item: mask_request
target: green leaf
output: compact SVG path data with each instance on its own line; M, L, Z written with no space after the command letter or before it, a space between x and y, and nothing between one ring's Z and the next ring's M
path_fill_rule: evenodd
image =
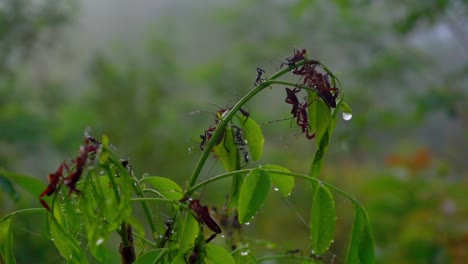
M321 138L321 140L318 145L317 149L315 153L311 168L310 175L313 177L318 178L319 176L322 165L325 152L327 147L329 143L329 135L327 131Z
M329 189L325 186L319 185L315 192L313 199L310 222L311 240L312 248L316 254L322 254L327 251L331 244L333 240L334 230L336 219L335 205L333 197Z
M288 197L291 193L295 183L294 177L281 174L271 173L273 172L268 172L271 178L273 184L284 197ZM290 172L287 168L277 165L264 165L260 168L267 170L276 170L286 172Z
M352 114L352 110L348 105L347 103L343 102L341 105L341 110L343 113L347 113Z
M269 174L261 169L257 168L250 171L250 173L246 177L242 186L241 190L238 204L239 222L244 223L248 222L258 211L265 200L270 190L271 184L271 180Z
M233 176L232 181L231 188L231 192L229 198L229 207L237 207L240 194L240 191L242 187L242 185L244 181L244 174L238 174Z
M240 168L239 159L239 151L237 146L234 140L233 131L231 127L226 127L224 133L223 138L219 144L215 145L214 149L217 156L223 164L226 171L228 172L236 170Z
M75 238L71 233L67 232L60 226L58 222L53 219L49 218L50 224L51 233L53 241L56 247L62 256L70 263L88 263L84 253L80 247L78 242Z
M16 263L13 250L13 229L12 231L13 224L13 220L15 215L14 213L3 217L0 221L0 253L3 259L3 260L6 264L15 263Z
M315 128L316 138L317 142L321 142L324 135L324 134L328 132L329 128L331 125L331 111L327 104L326 105L325 101L319 99L315 101L316 106L315 121Z
M367 214L361 207L356 205L355 210L355 216L348 254L346 262L348 264L361 264L374 263L374 256L373 239Z
M199 224L197 220L191 213L187 213L184 224L183 225L182 233L179 240L180 241L179 248L180 251L186 251L193 247L198 236L200 232L200 229Z
M206 251L206 257L207 261L211 261L211 263L218 264L235 264L235 262L231 254L221 247L213 244L207 244L205 249Z
M146 182L153 186L158 193L163 197L170 200L174 200L177 201L183 198L183 191L179 185L173 181L167 178L161 177L153 176L151 177L146 177L141 179L140 182Z
M139 256L134 263L135 264L155 264L157 259L161 257L162 253L163 255L165 251L165 249L158 249L154 250L151 250Z
M3 177L0 173L0 186L10 197L13 201L17 202L19 199L19 194L15 189L13 184L9 178Z
M244 137L247 143L252 161L256 161L260 159L263 153L264 143L264 138L260 127L252 118L238 115L237 117L242 124L242 129Z
M38 197L45 188L46 187L44 183L40 180L34 177L28 176L23 175L11 172L1 169L0 170L0 176L6 177L8 179L15 184L16 184L22 188L35 197Z

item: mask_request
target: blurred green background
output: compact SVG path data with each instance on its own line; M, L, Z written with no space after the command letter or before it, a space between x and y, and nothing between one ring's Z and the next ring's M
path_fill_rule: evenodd
M327 153L321 178L358 198L368 211L373 226L377 263L468 263L468 175L466 159L468 152L468 36L468 4L466 0L369 1L361 0L307 1L219 1L31 0L1 0L0 5L0 167L46 180L48 174L56 169L62 160L75 156L82 141L83 132L88 126L97 138L106 133L122 157L130 158L135 173L169 177L184 186L199 156L199 136L214 120L208 112L232 105L252 87L257 67L264 69L267 75L273 74L283 59L292 55L293 48L306 48L311 58L319 59L338 74L348 103L354 109L351 121L340 120ZM298 181L292 197L286 200L279 195L272 195L254 221L243 231L254 254L259 255L298 249L307 250L308 236L301 217L308 221L311 198L308 187ZM298 135L300 130L291 129L288 121L262 124L266 140L264 157L254 165L276 163L297 172L308 172L315 144ZM63 262L59 254L41 232L43 221L39 218L18 218L15 227L15 250L18 263L36 263ZM252 118L262 123L289 117L290 106L284 103L284 87L276 87L262 93L247 106ZM346 254L346 243L353 217L352 205L336 193L338 218L335 242L325 259L341 264ZM8 186L0 186L0 217L17 209L40 206L37 197L8 195ZM208 188L202 194L204 204L221 207L230 185L227 180ZM203 172L203 180L222 171L222 164L212 158Z

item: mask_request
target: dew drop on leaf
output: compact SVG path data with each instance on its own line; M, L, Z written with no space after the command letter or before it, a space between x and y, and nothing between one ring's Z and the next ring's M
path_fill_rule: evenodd
M102 245L101 244L105 241L104 240L103 238L99 238L96 242L96 246Z
M274 191L279 191L279 188L278 187L274 187Z
M250 250L244 250L246 251L241 251L241 255L243 256L247 256L249 254Z
M352 119L352 114L350 113L343 112L342 115L343 120L348 121Z

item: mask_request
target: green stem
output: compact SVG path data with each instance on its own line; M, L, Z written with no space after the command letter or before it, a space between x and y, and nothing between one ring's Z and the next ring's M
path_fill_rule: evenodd
M363 208L360 202L353 197L349 195L344 191L339 188L313 177L306 175L295 173L276 170L268 169L263 169L268 173L285 175L303 179L315 182L318 184L321 184L337 192L350 200L351 202L360 207ZM198 189L210 183L239 174L247 174L253 169L245 169L243 170L235 171L215 176L196 185L189 189L186 193L190 194L194 192ZM160 198L150 198L153 199L162 199Z
M113 191L116 198L117 203L120 203L120 196L118 190L118 188L113 175L111 171L109 166L107 165L104 166L104 167L107 173L109 179L111 183Z
M139 183L139 182L134 175L130 176L126 169L122 166L121 162L116 160L114 157L109 157L110 161L121 171L125 172L125 176L131 177L134 182L132 185L136 194L141 198L145 197L144 196L142 189ZM156 227L153 221L152 213L148 205L144 200L141 204L150 227L153 235L156 231Z

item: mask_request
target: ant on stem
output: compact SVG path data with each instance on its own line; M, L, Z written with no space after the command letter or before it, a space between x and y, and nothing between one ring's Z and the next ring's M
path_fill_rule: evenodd
M259 68L256 69L257 73L257 74L254 84L256 86L262 83L265 80L262 77L262 75L266 72L263 69Z

